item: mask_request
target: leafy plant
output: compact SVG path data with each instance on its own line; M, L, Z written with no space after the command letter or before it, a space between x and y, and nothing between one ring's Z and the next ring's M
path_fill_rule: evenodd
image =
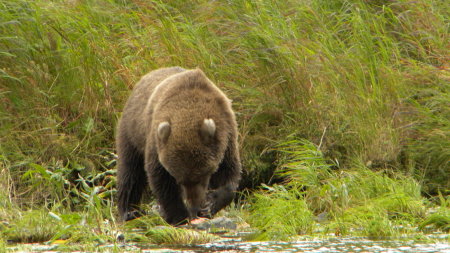
M277 147L280 153L280 168L278 172L285 180L284 186L265 187L263 192L256 194L250 212L249 222L261 232L263 239L285 239L312 230L312 224L316 221L324 224L325 232L331 231L338 235L356 234L373 238L382 238L395 237L413 232L412 226L416 226L424 219L426 210L425 201L420 194L420 187L414 179L397 173L392 175L387 171L374 172L363 166L356 167L352 170L333 170L318 147L305 140L285 142Z

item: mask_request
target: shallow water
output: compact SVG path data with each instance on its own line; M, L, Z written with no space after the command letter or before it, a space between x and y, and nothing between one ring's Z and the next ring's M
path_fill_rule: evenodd
M107 252L113 251L130 252L191 252L195 253L212 252L309 252L313 253L332 252L409 252L437 252L450 253L450 246L449 241L433 243L419 243L416 241L401 240L403 241L393 240L369 240L365 238L345 238L315 239L301 240L293 242L248 242L235 238L204 244L189 246L177 246L147 245L128 243L120 245L104 245L96 247L96 251ZM59 252L58 245L27 244L23 244L8 248L9 251L22 252Z
M354 239L340 239L314 240L290 242L244 242L236 240L217 242L185 248L146 248L141 246L142 252L227 252L313 252L317 253L324 252L441 252L450 253L450 244L446 243L419 243L412 241L375 241L364 239L352 238Z

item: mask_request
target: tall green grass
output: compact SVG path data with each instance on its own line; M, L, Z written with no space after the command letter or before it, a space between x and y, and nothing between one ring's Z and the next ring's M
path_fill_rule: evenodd
M447 185L448 153L445 149L448 133L448 73L447 22L445 18L450 8L439 1L420 1L414 4L406 1L383 2L345 1L316 1L296 3L289 1L247 1L215 2L201 1L141 2L87 1L59 2L14 0L2 2L1 26L2 140L1 152L16 172L26 170L29 162L50 166L58 163L73 168L78 166L96 169L99 150L113 148L114 127L128 90L141 75L154 68L172 65L203 68L234 99L241 127L244 158L251 175L263 181L257 174L274 168L270 164L274 157L264 151L276 141L293 132L321 144L327 154L344 166L356 158L374 167L387 166L409 171L425 182L431 182L430 191ZM430 180L437 174L442 181Z

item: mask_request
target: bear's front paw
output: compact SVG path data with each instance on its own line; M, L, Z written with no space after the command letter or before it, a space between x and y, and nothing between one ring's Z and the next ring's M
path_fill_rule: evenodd
M206 207L208 208L204 208L199 211L197 215L198 217L205 218L209 218L209 220L212 216L211 217L210 207Z
M206 203L203 204L201 209L198 211L197 216L198 217L206 218L210 218L212 217L211 213L211 209L214 202L210 193L209 192L207 198Z

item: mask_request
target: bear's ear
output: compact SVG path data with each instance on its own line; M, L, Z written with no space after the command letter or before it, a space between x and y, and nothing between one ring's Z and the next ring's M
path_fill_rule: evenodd
M214 137L216 131L216 127L215 123L213 119L204 119L203 123L200 130L201 136L206 140L208 140Z
M158 130L157 135L160 140L164 142L166 142L170 134L171 130L170 124L169 123L165 121L166 122L161 122L158 127Z

